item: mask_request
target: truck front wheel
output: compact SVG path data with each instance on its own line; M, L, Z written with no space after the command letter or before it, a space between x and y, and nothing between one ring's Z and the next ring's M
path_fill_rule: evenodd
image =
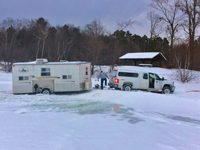
M165 86L162 91L164 94L170 94L171 92L170 87L169 86Z

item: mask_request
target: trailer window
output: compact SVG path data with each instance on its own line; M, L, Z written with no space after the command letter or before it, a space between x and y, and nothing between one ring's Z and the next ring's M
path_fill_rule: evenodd
M72 75L68 75L68 79L72 79Z
M28 80L29 80L29 77L27 76L19 76L19 81Z
M50 68L41 68L41 76L50 76Z
M64 75L63 74L62 79L72 79L72 75Z
M67 75L63 75L62 77L63 79L67 79Z
M29 80L29 78L30 77L26 76L25 75L24 80Z

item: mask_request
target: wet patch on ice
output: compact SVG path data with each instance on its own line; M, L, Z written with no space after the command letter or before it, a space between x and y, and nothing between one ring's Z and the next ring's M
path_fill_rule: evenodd
M176 116L167 116L167 118L168 118L179 121L191 123L198 124L200 124L200 120L199 120L192 118L188 117Z
M137 122L146 121L138 117L136 117L134 113L135 113L135 110L132 108L123 108L123 107L118 110L120 111L116 111L118 112L116 113L120 115L120 119L117 120L123 121L124 120L128 120L129 123L134 124L139 123Z
M18 109L20 110L16 110L15 113L20 114L30 113L29 112L27 109Z
M200 90L191 90L189 91L185 91L188 92L200 92Z
M135 116L135 110L132 108L127 108L122 105L118 104L112 103L105 101L86 99L77 98L73 96L56 96L58 95L51 96L37 95L33 96L29 95L9 95L9 99L5 98L8 96L4 95L3 101L1 101L8 109L6 110L10 110L15 113L20 114L34 113L43 112L55 112L59 113L63 112L74 113L81 115L103 115L115 117L120 121L127 121L132 124L134 124L143 121L143 120ZM99 95L94 95L97 96Z
M198 120L193 118L181 116L170 115L166 115L161 113L157 113L169 119L171 119L177 121L185 122L189 123L196 124L200 125L200 120Z
M69 105L69 104L65 106L61 106L59 110L73 112L73 113L77 113L81 115L83 115L90 114L88 115L97 114L107 114L113 116L117 116L119 121L126 121L126 120L130 123L134 124L144 120L138 119L140 118L135 117L133 111L135 110L132 108L124 108L124 106L122 105L115 104L107 102L103 102L95 101L96 102L90 101L85 101L84 99L84 103L79 101L74 104Z
M107 102L102 102L86 100L52 100L42 101L40 100L36 103L29 104L29 106L32 110L33 111L47 112L51 111L60 112L66 112L77 113L82 115L87 114L104 114L109 113L112 109L112 104L106 103Z
M134 116L134 109L132 108L124 108L124 106L123 105L115 104L107 102L100 101L82 100L68 100L64 101L51 101L53 102L49 101L47 103L37 104L39 103L33 104L32 103L31 108L34 108L34 111L45 112L51 111L62 112L76 113L82 115L104 114L106 114L110 116L117 116L119 121L123 121L126 120L130 123L134 124L140 122L145 120L143 120Z

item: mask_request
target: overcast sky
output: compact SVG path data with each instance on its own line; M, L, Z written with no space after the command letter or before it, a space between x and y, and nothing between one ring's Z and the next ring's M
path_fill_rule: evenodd
M148 6L151 0L0 0L0 21L7 18L20 19L37 19L41 17L48 20L51 25L56 26L56 25L73 24L76 26L84 27L87 24L91 23L95 19L101 21L103 25L107 28L108 31L112 32L118 29L117 22L122 21L126 21L132 19L136 22L130 27L127 29L133 34L137 34L141 36L146 35L149 37L150 23L146 18L146 14L152 9Z

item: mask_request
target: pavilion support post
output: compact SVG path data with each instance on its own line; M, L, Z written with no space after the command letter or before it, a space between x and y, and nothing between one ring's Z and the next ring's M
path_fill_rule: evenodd
M137 60L133 60L134 64L135 67L137 64Z

